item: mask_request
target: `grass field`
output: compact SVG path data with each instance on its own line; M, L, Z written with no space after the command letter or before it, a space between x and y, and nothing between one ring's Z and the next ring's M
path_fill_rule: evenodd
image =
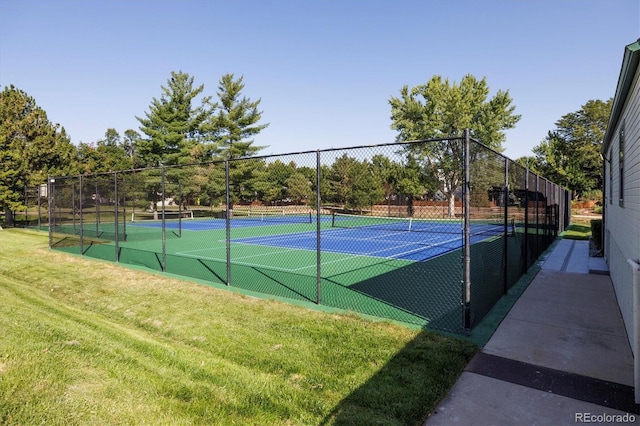
M589 240L592 235L591 222L592 219L599 219L603 216L593 214L593 209L577 209L575 214L571 218L571 223L567 228L563 235L563 238L582 240Z
M452 385L476 349L470 343L385 322L372 322L353 315L318 312L274 301L260 299L47 249L47 234L30 231L0 230L0 348L0 424L20 425L133 424L256 424L351 424L404 425L421 424Z
M563 238L569 239L584 240L588 240L591 235L591 227L587 224L575 223L571 223L563 233Z

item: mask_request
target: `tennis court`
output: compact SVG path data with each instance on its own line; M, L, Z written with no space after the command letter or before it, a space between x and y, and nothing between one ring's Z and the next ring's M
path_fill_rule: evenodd
M243 218L231 220L231 248L236 254L233 262L251 266L301 272L308 270L314 274L317 263L316 251L319 238L321 251L331 259L320 263L340 272L341 265L348 269L353 268L354 263L366 263L380 264L380 259L414 262L425 261L461 248L463 243L463 235L460 221L451 221L345 215L321 215L321 232L317 232L316 217L311 215L290 215L292 216ZM201 240L207 231L212 233L208 244L189 244L189 249L178 248L171 254L208 260L226 261L226 241L224 237L216 239L216 231L226 230L225 219L204 219L206 220L166 221L166 228L173 230L180 228L183 241ZM471 244L501 235L504 230L503 225L484 222L472 225ZM140 227L161 228L162 222L148 221L129 225L129 229ZM238 231L246 228L259 228L246 237ZM183 246L172 241L173 246Z
M567 222L567 192L473 140L456 138L451 140L418 141L234 159L201 164L116 172L109 175L59 177L51 180L49 189L50 241L51 248L196 279L214 285L294 300L455 332L470 330L529 268ZM409 162L409 157L432 150L451 160L447 171L452 186L445 186L441 175ZM410 188L400 188L398 182L411 182ZM458 155L468 148L470 157ZM251 170L250 176L239 173Z
M462 222L458 220L436 220L332 214L321 215L319 228L316 215L302 215L240 217L229 220L229 243L227 247L227 220L218 218L165 220L164 251L162 245L163 233L161 220L143 220L126 223L126 230L119 229L120 239L117 250L111 239L84 242L83 254L107 260L112 260L145 267L286 298L314 302L319 298L317 276L321 276L322 304L411 323L437 327L462 314L459 297L462 274L460 259L463 242ZM504 227L500 224L479 221L471 225L470 244L502 247ZM86 227L85 236L111 236L116 234L113 223L105 223L96 228ZM227 248L230 254L230 264L227 270ZM78 249L71 243L66 251ZM443 293L450 302L442 303ZM321 256L317 255L318 237Z

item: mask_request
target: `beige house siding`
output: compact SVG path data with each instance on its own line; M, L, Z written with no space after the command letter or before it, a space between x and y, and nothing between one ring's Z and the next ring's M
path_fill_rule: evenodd
M604 152L605 166L605 252L616 294L631 346L635 347L631 341L634 335L632 271L627 259L640 260L640 68L636 68L631 86L617 122L608 124L616 127L608 130L609 140L605 140ZM620 130L624 123L625 132L624 141L624 192L623 201L620 201L620 163L619 159L620 137ZM621 94L616 93L616 98Z

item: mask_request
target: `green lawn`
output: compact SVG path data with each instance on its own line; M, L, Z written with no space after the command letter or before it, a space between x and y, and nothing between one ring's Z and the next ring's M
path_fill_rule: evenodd
M585 240L589 240L591 233L591 228L589 224L573 223L568 226L568 227L564 232L562 236L567 239Z
M256 424L348 424L409 425L422 423L450 388L477 348L466 342L389 323L369 321L356 316L319 312L275 301L259 299L138 270L48 250L46 233L5 229L0 232L0 329L0 424L36 424L59 425L92 424Z

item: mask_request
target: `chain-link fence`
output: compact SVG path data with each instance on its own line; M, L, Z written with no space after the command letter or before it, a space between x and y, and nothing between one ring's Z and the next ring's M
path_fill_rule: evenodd
M50 247L60 250L128 264L289 299L296 299L456 333L467 332L478 323L568 224L569 193L468 137L365 146L226 160L202 164L116 172L104 174L51 178L47 191Z
M15 210L10 210L0 211L0 225L15 227L39 229L46 229L48 224L48 219L47 212L48 208L47 203L47 185L43 184L37 186L29 187L25 187L21 194L20 201L20 207Z

